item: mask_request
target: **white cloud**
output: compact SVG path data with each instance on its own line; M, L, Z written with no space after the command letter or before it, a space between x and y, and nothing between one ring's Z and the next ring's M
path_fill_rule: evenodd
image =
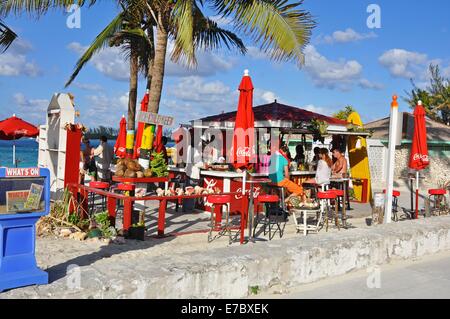
M18 40L11 45L11 47L5 52L7 53L0 54L0 76L29 76L34 77L40 75L41 71L37 64L33 60L32 62L28 61L27 54L32 50L32 46L29 42L22 40Z
M83 90L92 91L101 91L103 90L102 86L98 84L86 83L74 82L73 84L74 86Z
M340 30L333 32L333 34L332 35L328 35L322 38L319 38L319 43L322 42L329 44L338 43L344 43L355 42L373 38L376 38L377 36L374 32L366 33L367 34L359 33L350 28L348 28L344 31L340 31Z
M49 100L45 99L30 99L26 97L23 93L15 93L13 96L13 101L16 107L14 108L16 115L24 119L30 120L34 122L38 121L41 124L45 123L46 115L46 111L49 104Z
M380 56L379 59L380 64L388 69L392 76L396 77L405 78L409 79L418 76L423 77L424 68L428 67L429 62L427 55L421 53L409 51L401 49L392 49L387 51Z
M247 55L253 58L254 59L268 59L270 58L267 53L263 52L265 51L260 50L260 48L252 46L248 46L250 47L247 47Z
M304 69L312 79L315 85L319 87L324 87L332 89L336 88L345 91L350 89L354 84L358 84L361 78L363 68L361 64L354 60L345 60L333 61L329 60L318 52L314 46L308 45L305 49L305 64Z
M80 121L84 123L89 127L97 127L101 125L104 126L118 127L122 115L127 115L128 101L128 92L121 94L108 96L103 93L86 96L86 99L89 107L83 108L80 113ZM137 109L139 109L139 100L137 104Z
M209 17L209 18L217 23L219 27L223 28L227 28L231 27L233 23L232 19L228 17L225 17L217 15L215 16L213 16Z
M308 104L310 105L306 105L302 107L300 107L308 111L325 115L330 116L333 112L333 110L322 107L319 107L312 104Z
M192 120L198 119L223 112L235 111L237 108L239 93L237 89L232 88L220 81L209 81L197 76L183 78L176 84L168 87L167 93L166 97L162 99L160 113L175 116L175 123L186 123ZM271 103L278 98L275 92L257 88L254 91L254 105Z
M359 86L363 88L370 89L378 90L382 90L384 87L384 85L380 83L378 83L372 82L364 78L362 78L359 82Z
M234 66L234 61L226 58L220 55L209 52L197 51L197 57L198 65L194 68L188 68L170 61L170 54L173 48L173 42L169 42L166 62L165 75L168 76L181 77L198 75L199 76L209 76L229 70ZM90 63L100 72L106 76L118 81L128 81L130 72L129 69L129 63L125 58L120 48L114 47L107 47L92 57ZM88 47L84 46L77 42L71 42L67 48L81 56Z

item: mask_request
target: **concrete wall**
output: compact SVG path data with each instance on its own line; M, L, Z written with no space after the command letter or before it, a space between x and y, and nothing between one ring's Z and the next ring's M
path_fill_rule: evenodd
M397 259L410 259L450 249L450 216L430 218L416 221L407 221L385 225L374 226L368 229L356 229L318 236L299 237L282 241L259 243L254 245L238 246L216 250L207 254L197 253L158 260L152 265L138 270L148 283L147 298L240 298L249 295L249 288L258 286L262 291L275 286L281 289L340 275L353 271L376 265L384 264Z
M420 182L427 187L435 188L446 181L450 181L450 153L449 151L450 145L437 145L429 144L430 166L421 172L421 176L426 177ZM387 150L387 144L383 144L379 141L369 140L369 159L371 170L371 174L374 186L384 187L385 181L385 175L383 170L386 170ZM394 173L395 175L394 180L397 182L406 181L401 179L408 175L409 170L408 166L410 153L411 144L403 144L396 148L396 153L395 160L396 160Z

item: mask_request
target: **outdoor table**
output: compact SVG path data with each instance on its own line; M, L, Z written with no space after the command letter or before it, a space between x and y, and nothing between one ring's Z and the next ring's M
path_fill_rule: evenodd
M255 199L254 194L254 185L257 184L262 184L271 183L272 181L268 178L260 178L250 177L249 179L245 179L245 184L250 184L249 191L249 197L248 214L247 212L248 220L248 227L249 233L248 240L254 242L253 234L252 230L253 230L254 208L254 201L257 197L257 195ZM234 181L242 183L244 182L244 178L235 178ZM244 194L246 191L246 187L244 186L245 189Z
M168 236L174 236L187 234L191 234L195 232L206 232L210 230L208 229L183 233L170 234L165 235L166 209L167 201L179 199L188 199L203 198L208 196L208 194L175 196L158 196L154 195L141 197L131 197L82 185L74 184L68 184L69 189L76 201L78 197L77 194L80 193L80 200L83 201L83 197L87 197L87 192L92 192L107 197L109 217L112 225L115 225L116 214L115 210L116 206L116 200L124 200L123 227L124 230L128 230L132 226L131 215L133 202L141 200L148 201L159 201L159 206L156 238L164 238ZM244 240L245 218L245 214L241 214L240 237L240 243L243 244ZM247 207L247 197L241 195L241 206ZM233 193L225 193L220 195L240 195L234 191ZM70 213L73 213L75 207L71 206Z
M351 178L337 178L334 177L330 178L330 182L338 183L338 184L342 185L342 188L344 192L342 210L342 219L343 225L345 228L346 224L346 210L349 209L350 209L350 204L348 200L347 199L347 192L348 192L347 188L348 182L350 179Z

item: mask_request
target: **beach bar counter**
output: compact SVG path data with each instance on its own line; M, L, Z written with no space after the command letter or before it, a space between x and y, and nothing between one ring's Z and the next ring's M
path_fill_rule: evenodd
M45 168L0 168L0 284L0 292L9 289L31 285L37 285L48 284L48 274L37 267L35 254L36 224L39 218L49 213L50 205L50 193L49 170Z

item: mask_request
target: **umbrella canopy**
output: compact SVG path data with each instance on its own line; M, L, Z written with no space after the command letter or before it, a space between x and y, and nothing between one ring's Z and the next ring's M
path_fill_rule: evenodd
M425 117L426 114L421 102L419 102L414 111L414 132L411 151L409 163L409 168L416 170L422 170L426 168L429 164L429 159L427 143L427 137Z
M138 124L138 128L136 136L136 140L134 148L134 158L138 158L140 154L140 150L142 141L143 134L145 126L145 123L139 122ZM148 110L149 96L149 90L147 90L141 102L141 111L147 112Z
M23 137L35 137L39 135L39 131L37 127L13 115L14 116L0 122L0 139L5 140L12 140L19 139Z
M162 139L163 135L163 127L162 125L158 125L157 130L157 132L154 144L154 149L156 153L160 153L162 151L163 147Z
M118 135L114 148L114 152L118 158L125 158L127 154L126 153L126 139L127 129L126 125L127 125L125 117L126 116L122 116L122 118L120 122L120 126Z
M238 107L235 120L235 125L233 138L232 157L233 163L236 168L248 167L251 158L254 154L253 147L254 149L254 136L253 132L254 126L253 99L253 92L254 88L250 77L247 70L246 70L239 87L240 94L239 99Z

